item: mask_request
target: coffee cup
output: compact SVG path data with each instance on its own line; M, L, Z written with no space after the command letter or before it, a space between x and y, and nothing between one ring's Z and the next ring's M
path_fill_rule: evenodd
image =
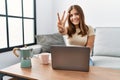
M41 63L44 64L49 64L49 57L50 53L41 53L40 57L41 59Z

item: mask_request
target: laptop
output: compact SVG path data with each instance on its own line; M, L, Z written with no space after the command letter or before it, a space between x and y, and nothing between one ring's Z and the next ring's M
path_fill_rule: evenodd
M51 48L51 57L52 67L53 69L62 70L68 70L83 71L88 72L89 70L89 66L90 52L90 48L86 47L82 47L76 46L77 47L73 46L66 46L56 45L52 45Z

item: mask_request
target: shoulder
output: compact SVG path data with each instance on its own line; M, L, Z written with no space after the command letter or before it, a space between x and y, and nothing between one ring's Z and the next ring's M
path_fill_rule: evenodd
M88 25L88 30L89 28L88 32L88 36L95 35L94 28L90 25Z
M91 25L87 25L89 29L90 30L94 30L94 29Z

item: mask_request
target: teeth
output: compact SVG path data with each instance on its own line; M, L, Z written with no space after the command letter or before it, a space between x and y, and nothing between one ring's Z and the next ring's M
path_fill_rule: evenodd
M74 22L78 22L78 20L74 20Z

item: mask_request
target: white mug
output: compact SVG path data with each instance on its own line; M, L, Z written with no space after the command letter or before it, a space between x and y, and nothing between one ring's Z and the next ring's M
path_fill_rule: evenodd
M49 64L49 57L50 53L41 53L41 63L44 64Z

